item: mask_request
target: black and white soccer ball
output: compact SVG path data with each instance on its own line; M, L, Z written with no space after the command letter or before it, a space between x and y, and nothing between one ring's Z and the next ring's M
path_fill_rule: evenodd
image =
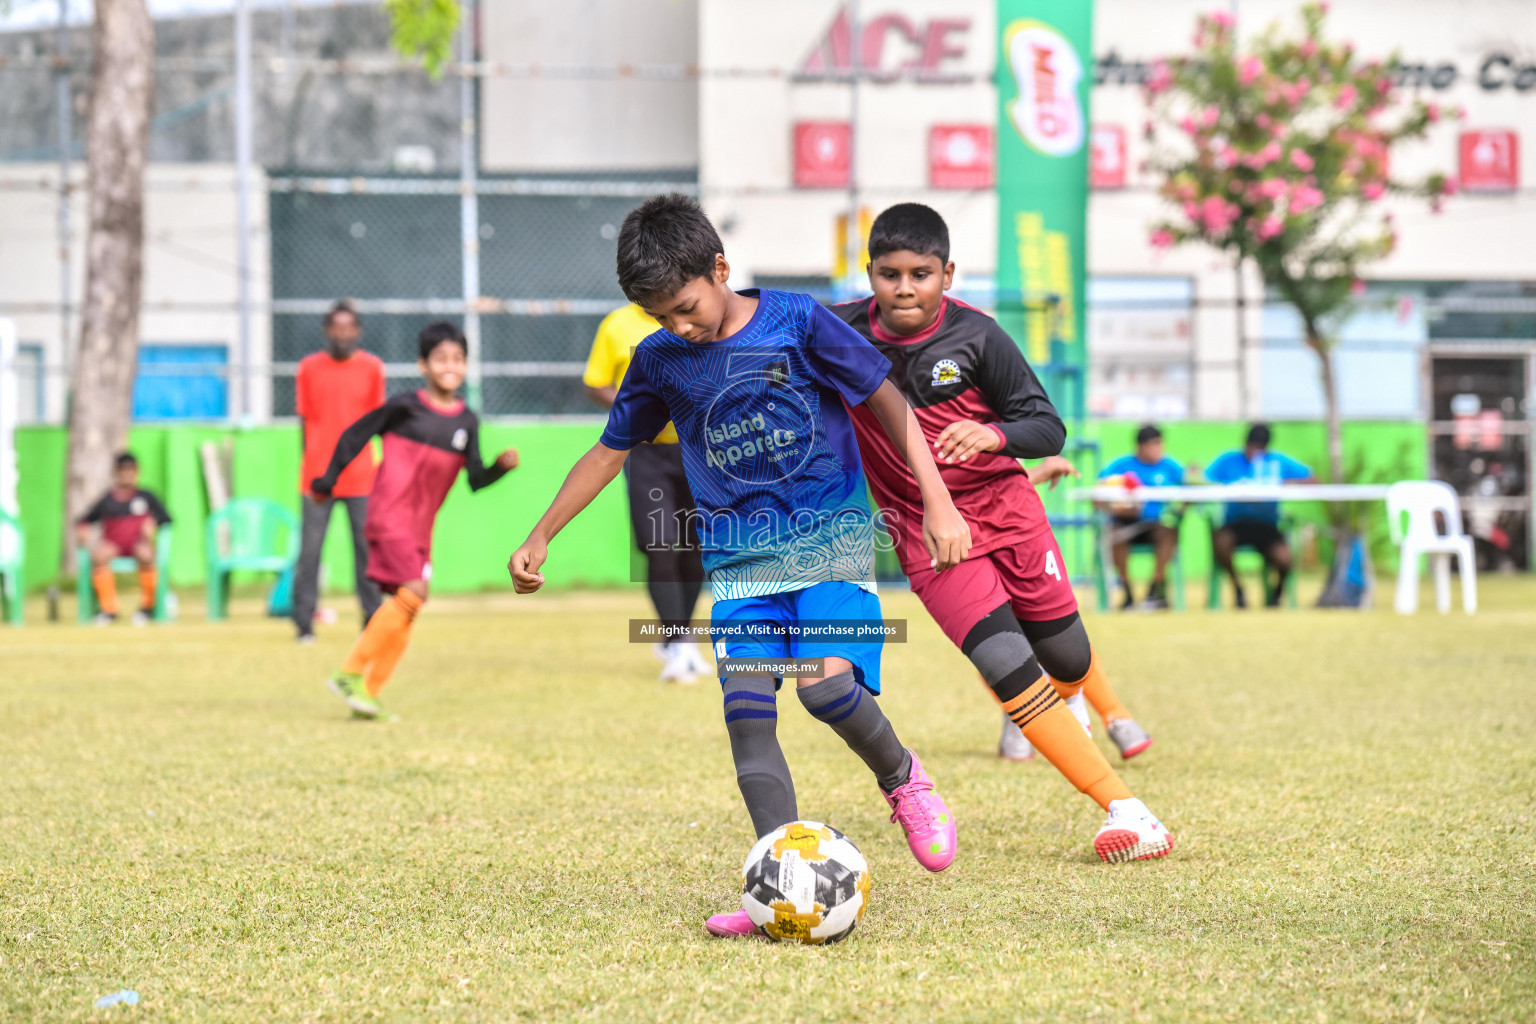
M817 822L801 821L789 823L760 838L750 851L744 864L742 905L755 925L768 937L776 941L818 944L836 942L847 937L861 920L869 904L871 877L867 862L855 845L837 829Z

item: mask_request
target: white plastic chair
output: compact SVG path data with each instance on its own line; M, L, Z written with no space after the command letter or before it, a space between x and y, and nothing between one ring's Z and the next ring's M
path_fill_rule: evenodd
M1464 610L1469 614L1475 613L1477 605L1473 538L1462 532L1462 519L1457 494L1450 485L1439 481L1406 481L1391 484L1385 497L1392 540L1400 547L1400 566L1395 598L1395 610L1401 614L1413 614L1418 606L1420 556L1428 556L1432 559L1437 608L1442 615L1450 612L1451 604L1450 557L1455 554L1459 562ZM1443 515L1447 534L1440 533L1435 520L1436 511ZM1406 513L1406 530L1402 523Z

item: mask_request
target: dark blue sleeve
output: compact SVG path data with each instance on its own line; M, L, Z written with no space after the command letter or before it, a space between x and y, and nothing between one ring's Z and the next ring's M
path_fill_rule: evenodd
M636 352L617 394L600 441L604 446L617 450L629 450L639 444L653 440L665 427L671 416L664 400L646 372L645 349Z
M850 406L859 405L869 398L885 379L891 368L889 361L868 341L829 310L815 303L808 321L805 348L813 375L819 383L840 393Z

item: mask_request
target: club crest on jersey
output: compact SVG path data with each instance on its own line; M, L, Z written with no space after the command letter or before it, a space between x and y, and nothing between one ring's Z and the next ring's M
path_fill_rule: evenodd
M942 359L935 363L932 369L931 375L933 386L945 386L958 383L961 379L959 367L956 362L950 359Z
M131 514L135 516L141 516L146 514L148 510L147 503L145 499L141 497L136 497L130 502L129 509Z
M454 433L451 440L452 447L456 450L461 451L465 450L468 438L467 430L463 428L459 428Z

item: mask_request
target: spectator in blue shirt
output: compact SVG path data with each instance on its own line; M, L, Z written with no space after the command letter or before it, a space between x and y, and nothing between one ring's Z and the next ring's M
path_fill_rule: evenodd
M1267 607L1278 607L1293 560L1288 543L1279 528L1279 504L1275 502L1230 502L1226 505L1224 525L1213 533L1213 556L1218 566L1227 572L1233 583L1237 608L1246 608L1246 597L1233 564L1233 554L1238 546L1251 546L1265 559L1266 603ZM1310 468L1288 456L1269 450L1271 431L1267 424L1255 423L1251 427L1243 450L1227 452L1217 457L1205 471L1206 479L1213 483L1295 484L1316 482Z
M1128 575L1128 558L1131 546L1137 543L1151 543L1154 553L1154 569L1146 600L1147 608L1167 609L1165 571L1176 550L1178 536L1176 527L1161 522L1164 506L1162 502L1128 503L1110 508L1110 534L1112 558L1123 588L1122 611L1134 607L1135 601ZM1135 453L1115 459L1100 473L1100 479L1130 476L1145 486L1177 486L1184 482L1184 469L1179 463L1165 455L1163 436L1157 426L1147 423L1137 432Z

